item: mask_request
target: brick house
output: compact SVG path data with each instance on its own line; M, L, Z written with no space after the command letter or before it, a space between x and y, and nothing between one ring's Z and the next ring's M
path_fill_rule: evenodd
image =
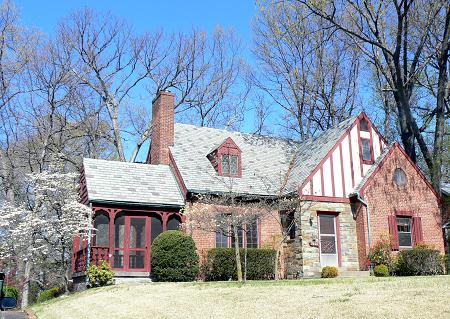
M197 200L199 194L218 194L230 191L229 184L233 184L233 192L245 197L264 198L282 192L283 196L297 196L305 206L287 216L284 211L257 221L243 237L241 244L251 248L267 246L281 233L282 219L295 218L296 224L285 247L282 261L285 278L316 276L325 265L335 266L345 271L365 270L367 266L366 256L370 247L384 236L392 238L394 250L407 249L421 242L432 244L443 253L444 247L440 214L440 198L423 174L396 142L389 146L370 119L363 113L342 122L315 138L299 143L288 140L175 123L173 110L175 95L169 92L160 92L153 102L153 135L146 163L128 163L84 158L81 180L82 200L92 207L95 233L91 241L77 237L74 242L73 268L74 278L82 278L88 260L93 263L108 259L117 276L149 276L151 269L150 253L152 240L160 233L169 229L178 229L185 219L180 210L186 205L207 205ZM200 255L212 247L230 247L231 241L220 234L193 229L191 233Z

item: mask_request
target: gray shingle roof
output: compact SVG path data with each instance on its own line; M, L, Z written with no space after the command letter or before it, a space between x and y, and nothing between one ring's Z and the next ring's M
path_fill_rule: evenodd
M282 188L284 194L294 191L305 180L351 125L357 117L353 117L326 131L318 137L299 143L283 139L273 138L263 136L183 124L175 124L175 144L170 149L187 188L191 192L232 192L244 194L267 195L277 195ZM242 152L242 178L232 178L219 176L206 156L210 153L213 147L219 145L228 137L232 138Z
M450 183L442 183L441 186L441 191L444 195L449 196L450 196Z
M169 165L155 165L110 161L84 158L83 162L89 201L98 202L118 202L132 204L166 206L184 206L184 198Z

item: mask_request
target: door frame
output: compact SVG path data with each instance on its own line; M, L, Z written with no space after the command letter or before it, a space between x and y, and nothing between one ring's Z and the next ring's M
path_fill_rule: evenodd
M319 258L319 262L321 262L321 254L320 233L320 215L330 215L335 217L335 232L337 247L338 263L338 267L342 267L342 259L341 246L340 225L339 212L331 211L317 211L317 228L318 238Z
M117 250L123 251L123 268L114 268L114 262L112 264L114 271L133 272L150 272L150 258L151 248L149 243L151 238L151 220L149 216L139 215L130 215L126 214L122 216L125 218L124 227L124 238L123 247L119 248L115 247L115 240L116 232L114 232L113 245L114 243L113 260L114 260L114 255ZM142 219L145 221L144 236L144 248L134 249L136 248L130 248L130 239L131 219L133 218ZM130 251L144 251L144 268L130 268L129 261ZM115 226L116 220L118 217L114 218L114 228Z

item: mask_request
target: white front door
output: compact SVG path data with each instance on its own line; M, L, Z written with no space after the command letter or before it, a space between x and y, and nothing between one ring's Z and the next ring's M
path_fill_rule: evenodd
M329 214L319 214L319 237L320 245L319 243L321 267L330 266L338 267L339 263L338 254L338 243L336 223L336 216Z

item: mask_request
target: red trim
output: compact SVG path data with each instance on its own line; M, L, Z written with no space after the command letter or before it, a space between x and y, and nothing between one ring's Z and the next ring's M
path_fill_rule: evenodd
M89 202L89 196L87 188L87 182L85 176L85 172L84 165L82 165L80 172L80 181L79 179L80 185L79 194L81 203L87 205Z
M332 193L333 197L336 197L335 190L335 186L334 171L333 160L333 156L334 152L333 152L330 157L330 164L331 172L332 188Z
M346 203L350 203L350 199L349 198L339 197L331 197L323 196L309 195L305 195L301 197L304 200L314 201L323 202L327 202Z
M342 148L342 144L339 144L340 159L341 169L341 177L342 183L343 197L345 197L347 196L346 192L345 183L344 166L343 159Z
M228 137L223 143L214 150L207 155L213 165L220 176L233 177L238 178L242 177L242 154L241 150L237 145L232 139L231 137ZM238 163L237 175L225 174L222 171L222 155L236 155Z
M410 211L405 211L394 209L396 217L397 216L401 216L412 217L414 216L414 212Z
M169 157L170 165L174 171L175 174L174 174L177 181L182 191L185 200L188 191L180 172L178 168L171 152L169 148Z

